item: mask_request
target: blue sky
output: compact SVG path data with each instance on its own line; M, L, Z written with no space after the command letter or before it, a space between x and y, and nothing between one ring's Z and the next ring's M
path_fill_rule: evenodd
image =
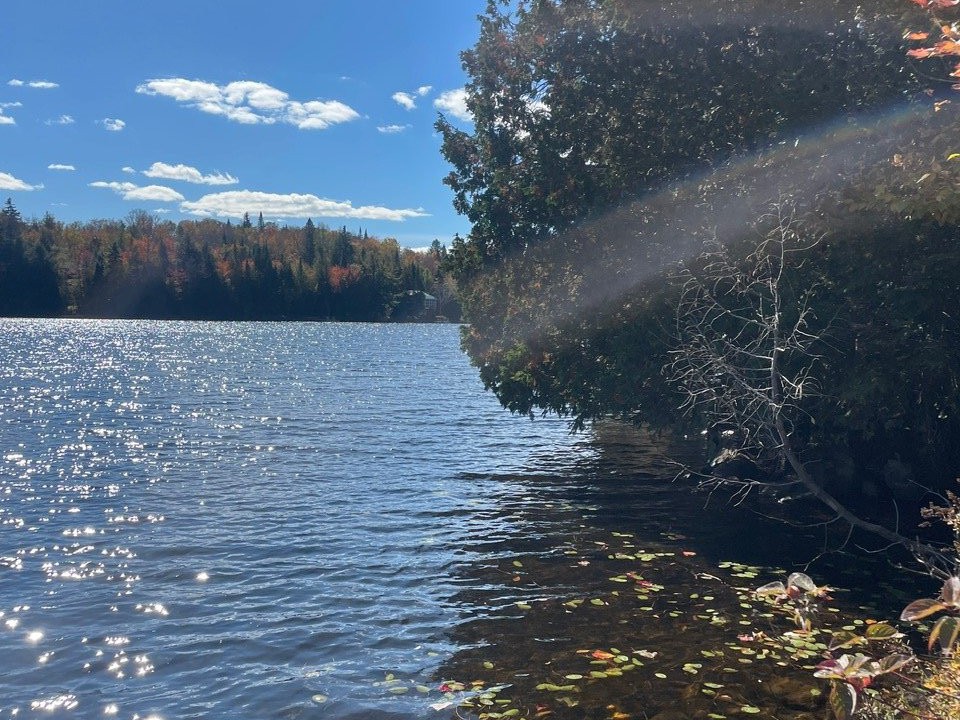
M297 226L309 217L333 227L347 225L415 247L465 233L469 225L451 209L451 192L440 182L449 169L439 153L440 141L432 127L439 109L455 124L470 127L460 93L465 79L458 52L474 44L485 0L276 0L268 3L245 0L169 0L161 4L118 0L6 0L3 11L5 31L0 48L0 198L11 197L26 218L49 212L66 221L123 217L138 208L168 219L236 216L245 212Z

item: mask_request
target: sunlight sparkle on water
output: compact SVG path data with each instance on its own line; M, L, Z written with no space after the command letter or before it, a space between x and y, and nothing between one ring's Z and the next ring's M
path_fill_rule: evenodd
M56 695L49 698L35 700L31 702L31 709L52 712L60 710L71 710L76 708L79 704L76 697L72 694Z

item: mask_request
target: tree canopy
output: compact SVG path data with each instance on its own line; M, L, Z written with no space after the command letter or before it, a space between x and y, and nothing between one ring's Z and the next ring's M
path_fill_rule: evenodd
M463 54L474 126L468 132L440 118L455 205L473 224L469 237L452 243L451 254L469 324L463 342L484 381L506 407L519 412L549 411L572 417L575 424L612 415L650 422L683 420L679 400L663 371L676 342L677 266L699 258L706 244L719 242L746 258L756 244L756 222L773 200L790 198L812 234L826 237L789 279L797 288L816 287L820 367L833 381L808 411L817 420L803 429L806 447L856 458L881 474L896 454L912 468L948 473L959 467L947 436L957 437L957 367L951 304L960 300L954 273L956 230L949 224L957 209L949 187L957 178L951 156L955 110L936 95L943 86L917 71L904 30L926 20L922 10L900 0L875 3L868 13L856 2L634 2L627 0L532 0L511 4L490 2L476 46ZM916 448L936 448L929 463Z

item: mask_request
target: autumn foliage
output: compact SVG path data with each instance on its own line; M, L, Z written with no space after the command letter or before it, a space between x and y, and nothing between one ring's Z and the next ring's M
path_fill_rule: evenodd
M212 220L163 222L143 212L133 212L123 221L106 220L65 224L48 215L41 220L24 221L10 202L0 223L0 316L16 315L208 319L329 319L374 321L388 319L405 291L429 291L444 282L441 262L444 249L438 244L428 253L401 248L396 240L372 238L363 230L332 229L309 222L303 227L283 227L270 223L236 225ZM449 303L442 310L456 318L459 310Z

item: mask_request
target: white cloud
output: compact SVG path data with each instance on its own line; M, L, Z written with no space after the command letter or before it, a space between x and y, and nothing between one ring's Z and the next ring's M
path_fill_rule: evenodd
M166 214L171 212L171 210L167 208L157 208L152 212L159 214Z
M63 164L55 163L47 166L47 169L51 170L64 171L74 171L76 170L75 166L68 164Z
M442 112L448 113L461 120L468 122L473 122L473 117L466 104L467 96L465 88L460 88L443 92L434 102L434 107Z
M295 218L320 217L399 221L429 215L421 209L393 209L377 206L354 207L350 201L336 201L320 198L311 194L277 194L243 190L208 194L195 201L181 202L181 210L198 216L213 217L241 217L246 213L262 212L265 216Z
M135 174L136 170L132 167L128 166L124 166L121 170L125 173L130 174Z
M265 83L250 81L237 81L221 86L210 82L180 78L151 79L137 86L136 93L154 96L159 95L171 98L180 103L209 114L218 115L242 124L266 124L285 123L304 130L323 130L333 125L358 119L360 115L352 108L342 102L321 100L299 101L290 99L288 94Z
M113 132L120 132L125 128L126 124L124 120L109 118L105 118L99 123L103 125L106 130Z
M404 125L390 124L392 125L380 126L377 127L378 132L385 134L395 134L403 132L412 126L408 124Z
M98 181L90 183L90 187L110 189L122 196L123 200L135 200L165 202L183 201L185 198L178 192L170 188L157 185L150 185L141 187L129 182L113 182Z
M0 125L16 125L15 119L4 114L4 110L8 108L14 108L21 107L23 103L17 102L8 102L4 103L0 103Z
M28 87L40 89L51 89L59 87L57 83L44 80L40 80L24 81L16 78L8 81L8 85L16 87L28 86Z
M220 172L204 175L196 168L182 164L172 165L161 162L154 162L148 170L143 171L144 176L182 181L196 184L215 185L229 185L236 184L240 181L234 176Z
M409 111L416 108L416 104L414 96L412 94L398 91L392 95L392 99L407 110Z
M422 97L428 95L432 89L432 86L428 85L423 85L425 86L420 86L417 90L417 94Z
M0 190L30 191L43 189L43 185L31 185L7 173L0 172Z
M69 115L63 114L59 118L46 120L45 124L49 126L52 125L69 125L74 123L75 121L73 117Z

